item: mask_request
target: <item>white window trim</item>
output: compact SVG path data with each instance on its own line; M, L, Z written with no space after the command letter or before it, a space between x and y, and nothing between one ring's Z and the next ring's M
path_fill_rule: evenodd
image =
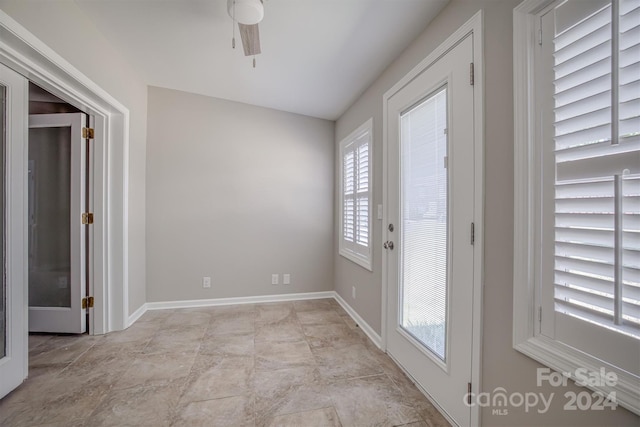
M536 252L536 196L537 186L535 182L536 170L534 153L536 142L535 118L536 92L534 74L534 47L538 42L535 18L538 13L551 4L555 0L525 0L513 11L514 109L514 288L513 311L513 345L516 350L559 372L575 372L579 367L596 373L605 365L608 372L615 372L619 378L616 386L588 387L606 395L615 391L617 403L635 413L640 415L640 403L638 399L638 377L615 367L555 340L537 333L539 294L536 290L535 256Z
M338 154L340 167L339 180L339 204L340 208L339 221L339 233L338 237L339 245L339 254L344 257L366 269L372 272L372 230L373 226L372 222L373 172L373 118L370 118L347 136L340 141ZM369 133L369 150L368 148L369 162L368 202L368 220L369 224L368 243L368 256L365 257L345 247L343 238L344 192L343 181L344 177L343 160L343 148L366 133Z

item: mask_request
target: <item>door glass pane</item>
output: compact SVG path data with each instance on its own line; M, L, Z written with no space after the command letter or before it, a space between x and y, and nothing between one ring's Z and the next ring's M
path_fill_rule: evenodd
M5 195L5 175L6 171L4 159L5 155L5 148L6 128L5 124L6 108L6 88L0 84L0 100L2 100L2 111L0 111L0 122L1 126L0 141L1 145L0 150L0 163L2 166L2 173L0 173L0 193L2 202L2 208L0 212L0 237L1 246L0 253L2 261L2 273L0 289L0 358L6 357L6 327L7 323L6 314L6 285L5 272L6 268L5 255L5 212L6 208Z
M447 89L443 88L433 95L401 116L401 216L402 220L401 287L401 327L442 360L446 359L447 277L448 246L447 171L445 164L447 153Z
M71 156L71 127L61 127L59 128L34 128L29 130L29 211L28 215L29 229L29 307L70 307L70 266L70 200Z

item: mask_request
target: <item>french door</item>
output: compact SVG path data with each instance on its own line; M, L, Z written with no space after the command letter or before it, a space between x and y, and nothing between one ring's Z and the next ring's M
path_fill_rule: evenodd
M29 330L35 332L82 333L86 331L86 227L81 216L86 212L87 166L87 143L81 132L87 117L82 113L32 115L29 118L28 224L29 249L28 254L29 276Z
M26 206L24 194L26 183L26 140L28 101L28 80L0 63L0 122L1 126L0 139L0 157L2 168L0 191L2 203L2 211L0 215L1 248L3 264L0 287L0 399L23 382L27 375L27 354L28 342L26 309L27 289L27 274L26 255L27 249Z
M387 266L387 350L430 395L454 422L460 425L470 425L472 409L464 401L471 378L472 358L472 320L474 273L473 223L474 219L474 93L469 71L473 58L473 35L470 34L420 74L387 99L387 141L387 228L386 232Z

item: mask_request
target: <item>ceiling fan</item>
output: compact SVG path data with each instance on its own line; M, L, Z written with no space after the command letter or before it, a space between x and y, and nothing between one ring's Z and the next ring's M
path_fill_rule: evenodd
M227 9L229 16L234 20L234 29L232 43L232 47L235 48L235 24L237 21L243 46L245 56L254 56L253 65L255 68L255 55L261 54L259 31L258 25L262 20L264 16L264 11L263 0L227 0Z

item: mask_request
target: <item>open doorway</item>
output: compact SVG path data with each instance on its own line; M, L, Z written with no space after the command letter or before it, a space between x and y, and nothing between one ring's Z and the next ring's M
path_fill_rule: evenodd
M132 322L128 312L129 250L128 206L129 170L129 130L130 114L128 108L54 52L44 43L0 10L0 85L5 88L3 97L5 149L4 155L5 205L5 282L3 286L5 305L2 310L6 354L0 353L0 396L6 395L27 377L28 295L27 237L28 185L27 181L28 155L26 142L28 123L28 82L32 82L50 93L76 107L93 118L93 139L91 143L93 166L89 179L94 193L88 210L96 218L89 230L89 255L92 259L91 280L93 308L86 302L92 317L87 332L92 335L125 329Z
M90 264L88 235L86 215L89 211L89 203L92 193L89 180L89 169L91 162L89 122L90 117L75 107L34 84L29 82L28 184L28 277L29 299L29 331L51 333L85 333L90 319L86 295L90 295Z

